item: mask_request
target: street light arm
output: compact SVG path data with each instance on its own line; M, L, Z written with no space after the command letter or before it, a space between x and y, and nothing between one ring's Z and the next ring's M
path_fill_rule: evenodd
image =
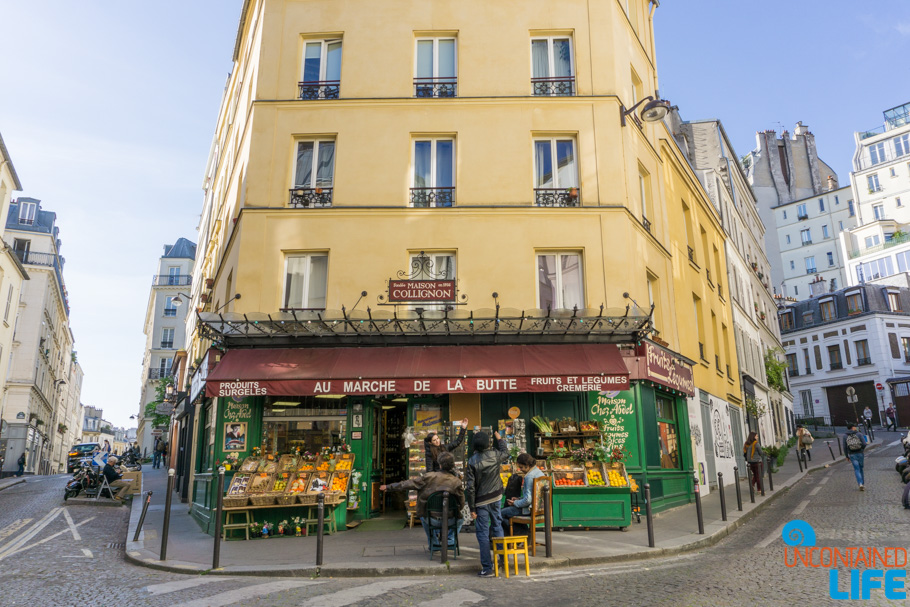
M621 126L626 126L626 116L630 115L641 105L646 102L649 102L642 111L642 115L651 110L659 110L659 117L651 118L643 115L644 121L656 121L662 119L670 109L670 102L650 95L643 98L627 110L621 102L620 108L621 118ZM638 123L638 117L635 116L636 123Z

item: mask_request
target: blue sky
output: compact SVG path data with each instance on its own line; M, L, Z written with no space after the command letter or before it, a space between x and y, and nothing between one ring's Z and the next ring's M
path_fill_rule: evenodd
M176 0L152 2L45 0L0 0L0 57L0 129L25 190L18 194L42 199L44 208L58 214L76 345L86 375L81 402L103 408L106 418L118 425L130 425L129 416L138 410L144 338L142 331L151 280L164 245L182 236L194 241L202 200L201 183L222 91L229 71L241 0ZM801 119L815 133L820 156L833 167L846 185L854 148L852 132L880 125L882 110L910 100L910 84L905 58L910 54L910 10L906 0L848 1L795 0L748 3L729 0L664 0L654 14L661 94L679 106L684 119L721 118L739 156L754 147L756 130L788 128Z

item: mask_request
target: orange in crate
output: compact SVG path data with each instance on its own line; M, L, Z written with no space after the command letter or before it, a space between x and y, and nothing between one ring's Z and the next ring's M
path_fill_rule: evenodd
M332 480L330 486L330 490L333 491L343 492L346 491L348 479L348 475L336 475Z

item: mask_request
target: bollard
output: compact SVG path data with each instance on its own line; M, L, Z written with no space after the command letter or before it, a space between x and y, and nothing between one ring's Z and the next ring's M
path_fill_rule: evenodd
M838 445L839 452L839 456L843 456L843 454L841 440L837 439L836 442ZM835 431L835 437L837 436Z
M734 466L734 475L736 486L737 504L738 512L743 510L742 504L742 500L739 475L738 474L738 466Z
M649 547L655 547L655 541L653 523L652 511L650 495L650 483L645 483L643 487L644 491L644 497L646 509L647 526L648 534Z
M720 503L721 507L722 521L727 521L727 515L725 499L725 495L723 483L723 473L718 471L718 489L720 493Z
M773 465L772 461L770 457L767 458L768 464L768 475L769 487L769 491L774 491L772 473Z
M213 558L213 569L220 569L220 547L222 535L223 502L224 490L224 478L225 468L221 465L218 470L218 476L216 496L215 527Z
M751 503L755 503L755 496L753 482L753 473L751 465L747 463L747 477L749 488L750 495L750 499Z
M166 560L167 545L168 537L171 501L175 479L175 470L172 468L168 470L168 479L163 527L161 541L160 558L158 559L162 561Z
M796 453L799 469L801 473L804 471L803 465L802 452L802 448L801 450L797 444L797 449Z
M546 547L546 557L550 559L553 555L552 546L552 512L551 491L550 482L545 482L543 486L545 536ZM505 566L509 566L507 562Z
M831 446L831 441L829 440L830 441L825 441L829 449L832 459L832 461L836 462L837 460L833 452L833 448Z
M704 534L704 528L702 507L700 491L700 487L697 475L694 478L695 487L694 485L696 510L698 525L698 534Z
M137 527L133 540L134 542L138 540L144 521L150 502L150 498L153 492L149 490L146 494L146 498L140 518Z
M443 564L447 563L448 534L448 517L449 495L448 490L443 492L442 509L442 524L440 532L440 543L441 563Z
M317 496L317 540L316 563L316 567L321 567L323 563L323 547L324 533L325 497L324 492L320 492Z

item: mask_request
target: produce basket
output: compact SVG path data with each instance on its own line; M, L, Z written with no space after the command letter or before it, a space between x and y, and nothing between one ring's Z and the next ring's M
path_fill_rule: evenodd
M581 487L586 486L586 473L583 471L575 471L571 472L561 471L553 471L553 485L559 487Z
M341 504L344 500L344 494L330 492L325 494L325 505L337 505Z
M227 496L223 498L223 504L224 508L238 508L246 506L249 502L249 496L245 495L239 496Z
M303 493L307 491L310 474L305 472L298 472L288 485L287 491L291 493Z
M288 454L281 456L278 465L278 472L292 472L296 471L297 467L297 458L293 455Z
M253 506L266 506L275 504L275 494L256 494L250 496L250 501Z
M346 493L348 486L350 476L350 472L337 472L332 475L331 483L329 485L329 490L335 492Z
M315 469L318 472L330 472L334 470L335 460L330 456L322 456L319 461Z
M231 482L231 484L227 492L227 495L234 496L245 493L252 475L248 474L235 474Z
M604 469L605 473L604 478L607 483L612 487L617 487L621 488L625 487L629 487L629 480L623 463L619 462L614 463L604 463Z
M317 497L318 493L314 492L315 493L303 493L297 494L297 499L301 505L317 505Z
M554 471L581 471L582 467L572 460L561 458L555 458L550 460L550 468Z
M579 432L579 424L574 420L568 419L557 422L557 431L561 433L575 433Z
M290 493L280 493L275 495L275 504L280 505L286 506L295 504L297 501L297 495Z
M319 457L305 458L301 458L298 462L297 472L310 472L315 471L316 467L319 462Z
M240 467L240 472L253 472L257 471L260 463L260 458L252 456L246 458L243 462Z
M599 423L595 420L591 420L589 421L580 421L579 424L580 431L584 433L599 433Z
M353 453L347 453L342 455L338 458L336 458L336 462L335 471L352 471L355 457Z
M266 473L258 473L253 475L249 482L247 489L247 493L263 493L270 490L273 486L274 482L274 476Z
M275 476L275 480L269 492L282 493L286 491L296 475L294 473L282 472L284 473L279 473Z
M310 491L326 491L330 485L332 474L328 472L313 472L310 476L308 487Z

